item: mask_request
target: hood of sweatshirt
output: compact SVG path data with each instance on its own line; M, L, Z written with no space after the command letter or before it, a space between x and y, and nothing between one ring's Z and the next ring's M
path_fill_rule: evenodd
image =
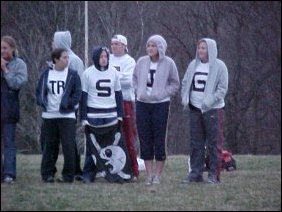
M198 43L202 41L205 41L207 43L208 51L209 63L212 64L216 61L217 57L217 45L215 40L208 38L204 38L200 39ZM196 49L196 63L197 65L200 61L197 51Z
M67 50L69 57L69 67L74 70L79 72L77 73L81 76L84 69L83 63L82 61L71 49L72 40L71 35L69 31L58 31L56 32L55 32L53 40L54 42L54 47L57 48L62 48Z
M93 51L92 57L94 64L96 68L97 69L101 71L101 66L99 65L99 61L101 53L104 51L106 51L108 60L107 67L106 65L105 70L107 70L109 66L109 51L107 47L101 46L97 46L99 47L95 47Z
M164 58L167 47L167 43L165 39L162 36L158 35L154 35L152 36L148 39L148 40L146 44L149 44L147 43L152 42L156 44L159 54L159 58L160 60Z
M72 40L71 35L69 31L57 31L59 32L55 32L54 37L54 42L55 48L63 48L69 51L71 50L71 44Z

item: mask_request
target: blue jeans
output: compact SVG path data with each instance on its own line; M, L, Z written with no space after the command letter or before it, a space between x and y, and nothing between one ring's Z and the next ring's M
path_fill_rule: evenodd
M4 148L1 148L1 157L3 157L3 153L4 153L3 166L1 170L3 169L3 175L4 177L9 176L13 178L14 179L16 179L16 154L15 139L16 123L4 123L6 124L2 124L1 131L1 142L3 146L2 147Z

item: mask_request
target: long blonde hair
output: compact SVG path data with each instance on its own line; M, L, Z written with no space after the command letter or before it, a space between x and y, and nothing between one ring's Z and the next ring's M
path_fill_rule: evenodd
M18 52L15 39L11 36L10 36L6 35L8 36L4 36L1 38L1 42L3 41L7 43L8 43L8 44L13 50L13 55L14 57L18 56Z

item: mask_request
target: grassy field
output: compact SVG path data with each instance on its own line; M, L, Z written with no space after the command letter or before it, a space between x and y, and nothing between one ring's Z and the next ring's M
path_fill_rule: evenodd
M120 210L137 210L142 211L155 210L229 210L272 210L281 211L281 156L265 156L235 155L238 169L232 172L223 172L221 177L222 183L217 185L202 184L190 185L185 185L181 184L181 179L185 177L187 170L186 166L187 160L187 156L169 156L164 171L161 185L147 186L144 184L145 172L141 172L139 181L135 183L119 184L111 184L102 179L97 180L94 184L85 184L78 182L71 184L42 184L40 176L40 169L41 155L18 155L17 165L18 177L16 183L12 185L1 184L1 211L8 211L15 210L20 211L63 210L67 211L78 210L109 210L113 211ZM59 171L61 171L63 159L60 155L59 162Z

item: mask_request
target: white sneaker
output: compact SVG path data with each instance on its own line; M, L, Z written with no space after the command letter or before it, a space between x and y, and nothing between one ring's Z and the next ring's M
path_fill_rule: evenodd
M6 183L13 184L14 183L14 179L12 177L8 176L4 178L4 182Z
M160 177L156 176L155 176L152 181L152 184L160 184L161 182L161 181Z
M151 177L146 177L145 184L146 185L151 185L152 183L153 178Z
M132 179L132 182L137 182L138 180L138 179L135 175Z
M138 171L145 171L146 170L144 160L137 157L138 169Z
M104 171L100 172L97 172L96 174L96 178L104 178L106 176L106 172Z

